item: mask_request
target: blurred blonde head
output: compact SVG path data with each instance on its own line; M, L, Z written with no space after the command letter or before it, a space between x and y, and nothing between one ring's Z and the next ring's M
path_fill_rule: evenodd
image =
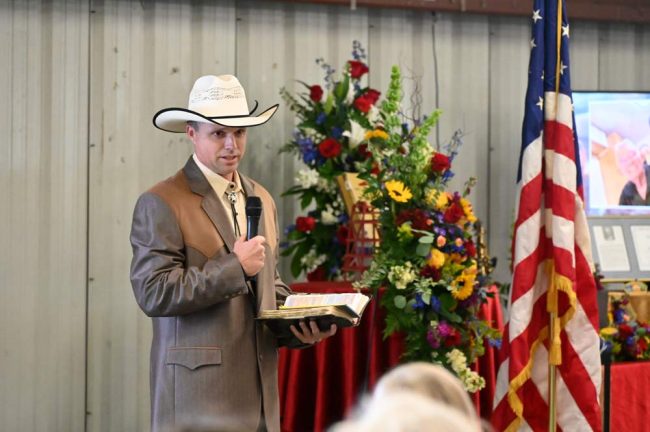
M475 408L468 394L457 377L440 365L422 362L413 362L398 366L384 375L378 382L373 393L373 398L382 398L391 393L409 391L418 393L447 405L451 406L470 418L478 419Z
M398 432L481 432L481 426L477 419L471 418L446 404L432 399L420 393L402 390L386 394L380 398L371 398L363 405L355 418L339 423L332 428L329 432L379 432L383 431Z

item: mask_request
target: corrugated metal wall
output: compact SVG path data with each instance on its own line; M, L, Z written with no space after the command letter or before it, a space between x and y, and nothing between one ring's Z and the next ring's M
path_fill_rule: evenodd
M88 5L77 1L17 2L0 5L0 179L0 391L0 431L78 430L84 426L87 218L87 121Z
M423 114L437 105L445 112L431 142L444 144L456 128L465 131L465 144L456 162L456 188L472 175L480 180L472 196L477 213L488 225L491 251L501 258L498 278L507 279L506 262L529 47L529 27L526 19L463 15L433 15L421 12L271 3L259 1L162 1L0 0L0 95L0 239L0 430L82 431L87 410L87 431L138 431L148 429L148 354L151 332L149 320L137 309L128 282L130 218L136 196L149 186L180 168L192 150L182 136L162 133L151 126L151 116L159 108L184 105L193 80L201 74L235 72L246 87L249 99L258 99L263 107L279 101L279 87L299 88L294 80L319 83L323 73L313 60L320 56L338 68L349 58L352 40L360 40L369 52L370 85L385 91L391 65L399 63L405 76L415 78L404 83L408 95L418 82ZM571 26L574 89L650 89L650 30L639 26L575 23ZM296 217L297 203L278 197L292 182L298 163L287 155L277 156L277 149L292 136L293 114L283 108L270 124L252 130L243 170L266 185L276 197L284 225Z

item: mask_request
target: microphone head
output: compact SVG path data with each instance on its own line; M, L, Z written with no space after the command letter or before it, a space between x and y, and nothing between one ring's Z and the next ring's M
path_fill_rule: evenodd
M246 205L245 209L247 218L249 216L256 217L260 217L262 210L262 205L260 197L255 196L251 196L246 198Z

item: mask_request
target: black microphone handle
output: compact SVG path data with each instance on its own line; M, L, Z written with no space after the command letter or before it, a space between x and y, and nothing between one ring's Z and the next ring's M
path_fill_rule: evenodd
M259 216L254 216L248 215L247 218L247 240L249 240L254 237L258 235Z

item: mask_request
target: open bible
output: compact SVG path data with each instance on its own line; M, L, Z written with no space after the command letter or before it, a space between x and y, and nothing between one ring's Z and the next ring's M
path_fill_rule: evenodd
M299 330L299 321L312 321L316 322L320 330L327 331L334 323L340 328L358 325L364 310L370 299L367 295L357 293L341 293L337 294L295 294L287 297L283 306L276 310L264 310L257 319L263 321L266 325L278 338L280 343L290 346L296 346L290 341L297 340L291 331L289 326L293 325Z

